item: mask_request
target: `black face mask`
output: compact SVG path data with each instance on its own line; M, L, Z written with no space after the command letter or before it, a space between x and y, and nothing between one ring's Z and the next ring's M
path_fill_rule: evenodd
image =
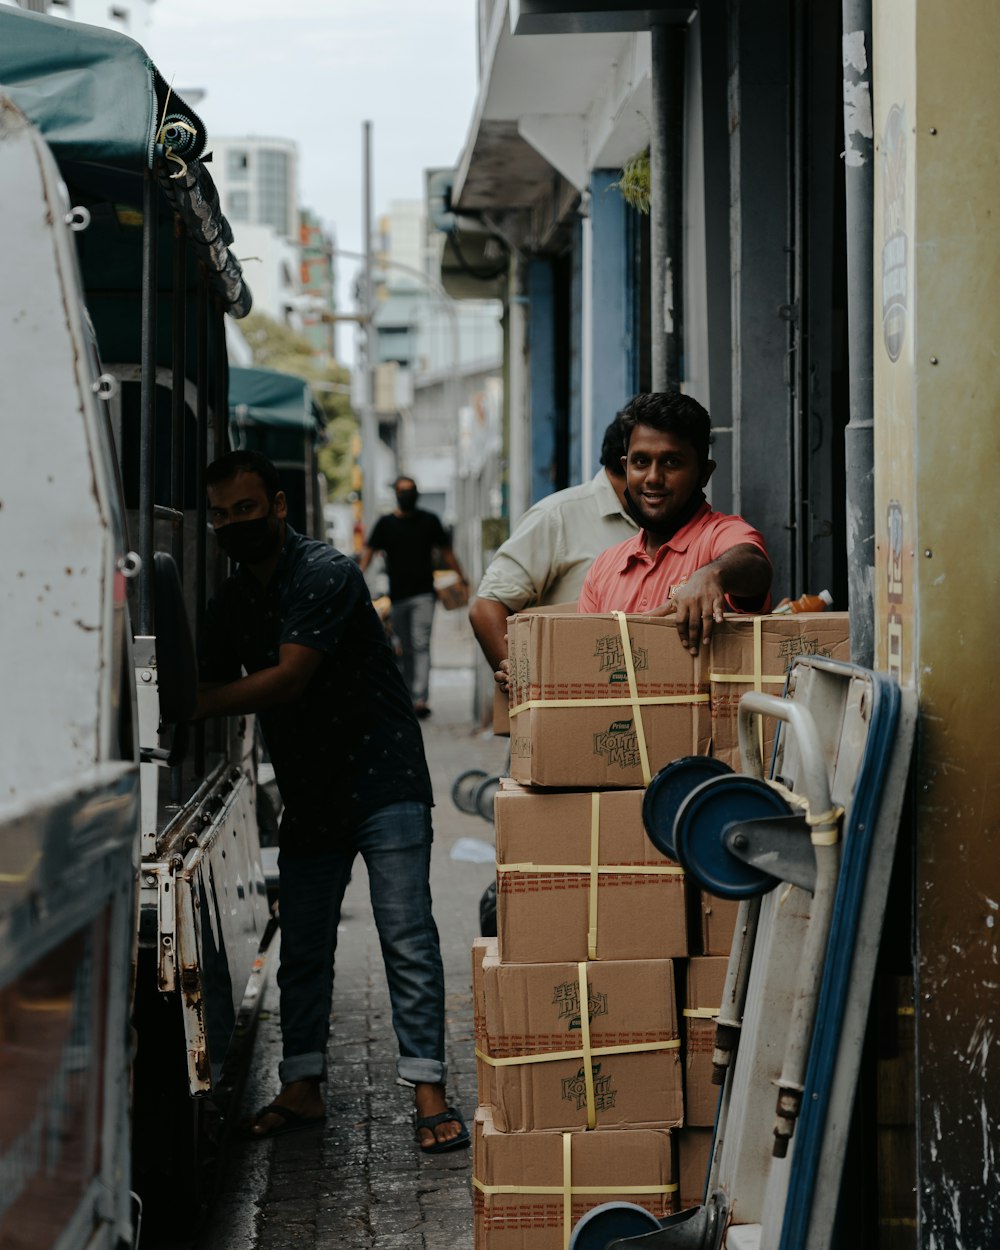
M418 494L417 490L401 490L396 493L397 505L402 512L410 512L415 510L417 502Z
M223 552L239 564L260 564L270 558L276 551L280 543L280 527L271 529L272 509L266 516L244 521L232 522L214 531L216 539Z
M664 530L649 531L663 541L669 541L683 526L689 522L705 500L704 492L700 489L695 491L687 503L669 522ZM651 528L626 486L624 493L624 505L626 510L639 527L646 530Z

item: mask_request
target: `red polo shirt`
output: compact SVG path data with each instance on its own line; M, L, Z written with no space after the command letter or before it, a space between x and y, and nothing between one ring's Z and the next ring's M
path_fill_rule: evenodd
M596 558L587 575L579 600L579 612L604 613L617 610L632 613L648 612L666 603L672 591L682 584L697 570L737 545L751 544L767 555L763 536L740 517L714 512L706 501L690 521L684 526L650 558L645 551L645 531L605 551ZM727 595L727 603L732 611L746 610L733 604ZM769 596L759 611L770 611Z

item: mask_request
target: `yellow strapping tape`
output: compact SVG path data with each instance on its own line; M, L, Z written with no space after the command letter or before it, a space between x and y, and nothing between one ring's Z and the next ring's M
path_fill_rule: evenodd
M514 717L525 711L537 708L584 707L607 707L611 708L625 706L661 706L687 704L704 704L709 702L710 696L705 692L683 695L657 696L637 696L634 700L630 697L619 698L615 697L582 699L574 698L550 699L530 699L516 705L510 709L509 716Z
M508 864L497 862L496 869L498 873L561 873L587 875L595 870L589 864L540 864L529 861ZM684 870L676 865L616 864L598 864L595 871L599 874L637 875L683 875Z
M573 1228L572 1199L574 1195L622 1195L671 1194L677 1192L678 1184L669 1184L614 1186L574 1186L572 1182L572 1132L563 1132L562 1137L562 1185L546 1186L486 1185L474 1176L472 1182L474 1187L486 1196L547 1195L563 1196L563 1240L564 1250L568 1250Z
M755 684L756 679L754 674L722 674L710 671L709 680L716 683L726 683ZM773 684L784 685L786 680L784 676L761 675L759 679L762 684Z
M623 1194L667 1194L677 1192L678 1184L672 1184L613 1186L570 1186L570 1190L573 1195L606 1194L616 1195ZM555 1195L564 1193L564 1186L545 1186L487 1185L473 1177L473 1186L487 1196L546 1195ZM573 1137L572 1133L566 1135Z
M583 1052L583 1064L587 1113L588 1129L593 1130L596 1126L596 1103L594 1091L591 1048L589 1006L589 988L587 978L587 963L583 961L578 964L579 993L581 1026L581 1036Z
M630 638L628 632L625 612L615 611L613 615L618 623L622 640L623 650L639 749L644 786L649 786L651 779L651 774L639 699Z
M572 1144L570 1132L563 1132L562 1137L563 1177L563 1226L564 1250L568 1250L572 1232Z
M754 680L754 692L762 692L762 620L761 616L754 616L753 621ZM764 758L763 717L758 714L757 723L759 756L762 762Z
M593 791L591 807L591 854L588 911L588 958L594 961L597 957L598 935L598 899L599 865L600 813L600 794Z
M721 1007L716 1008L692 1008L684 1009L682 1013L685 1017L703 1019L716 1019L721 1013Z
M493 1068L566 1060L581 1060L584 1052L580 1049L546 1052L538 1054L495 1058L476 1048L475 1053L476 1057ZM680 1039L668 1039L663 1041L591 1047L590 1052L591 1057L599 1057L615 1054L643 1053L679 1049Z
M839 822L845 810L842 806L834 806L821 813L813 814L810 809L808 798L794 791L775 779L765 778L766 784L778 793L791 805L802 809L805 813L806 822L811 827L811 840L814 845L835 845L839 839Z

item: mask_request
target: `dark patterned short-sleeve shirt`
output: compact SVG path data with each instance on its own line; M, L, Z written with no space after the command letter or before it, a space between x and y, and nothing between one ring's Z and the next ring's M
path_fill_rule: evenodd
M244 567L226 581L207 614L201 676L205 681L236 680L242 666L249 674L277 664L280 645L290 643L316 648L325 656L304 694L293 702L258 713L285 807L280 836L283 852L309 854L349 842L357 825L380 808L399 801L433 802L421 733L404 683L359 567L339 551L288 529L276 571L265 587Z

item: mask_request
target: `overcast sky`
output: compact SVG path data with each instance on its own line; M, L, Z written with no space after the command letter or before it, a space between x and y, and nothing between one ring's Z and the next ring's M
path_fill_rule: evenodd
M394 199L422 197L424 167L455 165L465 141L476 95L476 0L156 0L149 29L137 34L163 75L182 96L186 88L199 87L208 93L196 108L211 135L259 135L294 139L300 148L300 199L336 231L338 246L355 252L362 249L361 129L364 119L373 122L374 209L376 217ZM342 301L357 265L340 261Z

